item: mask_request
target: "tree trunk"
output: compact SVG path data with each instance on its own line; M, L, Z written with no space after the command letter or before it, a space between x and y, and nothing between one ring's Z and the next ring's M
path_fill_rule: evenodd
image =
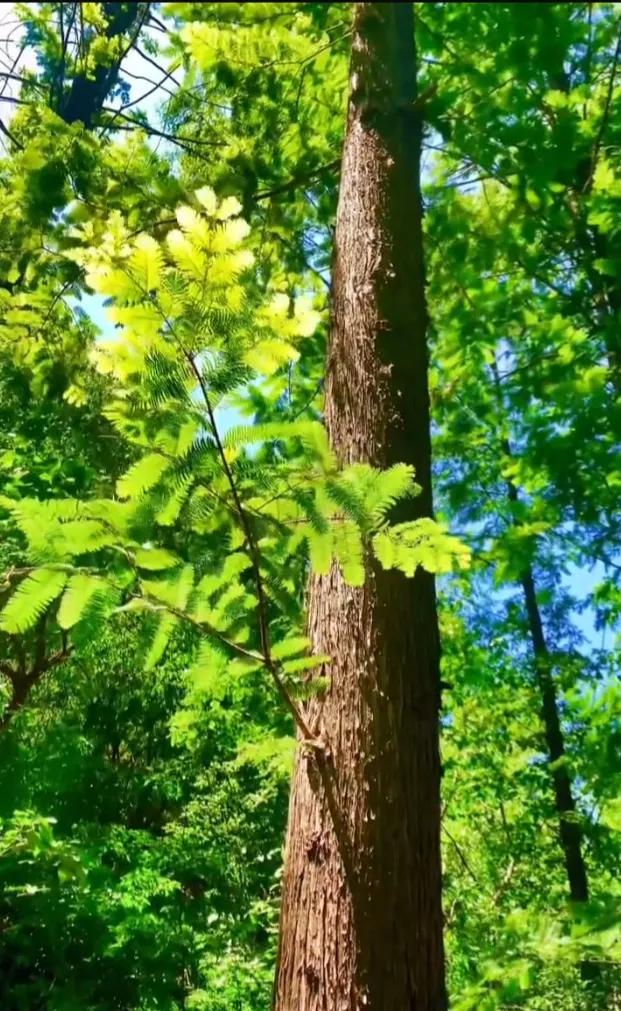
M556 810L559 816L559 834L563 852L571 900L577 902L588 902L588 879L581 846L581 830L576 820L575 805L569 773L564 763L565 751L563 736L559 715L556 688L550 668L550 659L536 596L536 590L532 569L528 566L521 579L541 698L543 722L548 755L551 764Z
M536 594L536 588L532 569L529 565L522 575L521 582L535 662L535 667L541 698L543 724L551 771L556 809L559 820L559 837L567 876L570 898L575 903L587 902L589 898L588 877L582 847L582 832L576 817L576 808L571 778L565 763L565 749L556 688L551 668L551 660L546 642ZM580 963L580 970L583 981L594 981L600 977L601 966L596 962L585 960Z
M76 74L66 95L62 95L57 112L66 123L82 122L87 129L92 129L101 112L103 104L117 82L120 68L125 52L122 51L119 57L110 64L97 66L92 74ZM148 13L149 4L111 2L102 4L104 16L108 19L104 34L107 39L113 40L132 30L137 34ZM130 49L131 43L127 43L126 49Z
M306 718L328 744L325 753L300 747L295 768L289 815L275 1000L276 1011L440 1011L446 1007L441 909L439 716L439 646L433 577L420 570L413 580L370 564L364 587L347 587L336 564L328 575L310 580L309 628L314 652L329 653L331 686L326 696L306 703ZM424 492L400 511L399 520L431 515L429 403L427 384L426 322L419 173L421 126L417 104L412 4L355 4L349 104L335 240L332 320L326 382L326 421L332 446L342 463L362 461L381 467L399 461L413 463Z
M565 751L556 687L551 668L551 659L546 640L537 598L535 579L532 566L528 563L523 570L519 580L523 593L529 633L534 657L535 670L541 701L541 710L546 744L551 770L556 810L559 820L559 837L563 853L568 882L570 897L574 902L587 902L589 897L587 872L582 850L582 833L576 818L576 808L570 775L564 761ZM507 481L508 502L515 504L519 502L519 490L512 481ZM498 370L495 362L492 368L494 376L499 407L502 407L502 389ZM505 438L501 443L502 452L509 460L513 456L510 440Z

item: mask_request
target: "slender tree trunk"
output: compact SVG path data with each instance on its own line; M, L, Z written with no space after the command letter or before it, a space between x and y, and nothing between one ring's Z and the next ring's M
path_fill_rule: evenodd
M576 902L586 902L589 898L587 873L582 850L581 830L575 815L576 808L570 776L564 763L565 751L556 688L551 670L551 661L545 637L536 595L536 589L532 569L529 565L525 570L521 580L541 699L543 721L546 743L551 766L556 810L559 817L559 832L571 899Z
M529 564L524 568L520 577L520 585L522 589L541 702L541 708L545 739L551 770L556 810L559 820L559 837L563 853L568 882L570 897L574 902L587 902L589 897L587 872L582 850L582 833L576 818L576 809L571 780L565 761L565 748L556 687L551 667L551 662L538 603L533 567ZM492 367L495 382L498 405L502 409L502 386L497 366L495 362ZM508 502L515 504L519 502L518 487L511 481L507 481ZM510 440L506 438L501 441L501 450L509 458L513 456Z
M439 647L433 578L420 571L413 580L370 564L364 587L347 587L337 565L328 575L311 579L309 625L314 650L331 655L329 692L307 703L307 719L327 743L325 752L299 748L290 804L275 1002L276 1011L436 1011L446 1008L441 912L439 715ZM399 520L431 514L429 414L419 164L422 129L416 104L413 8L410 3L355 4L349 104L336 230L333 278L333 313L326 380L326 420L332 445L343 464L361 460L382 467L398 461L413 462L423 494L400 513Z
M551 660L546 641L536 594L536 587L532 568L528 566L524 571L521 580L541 700L544 730L551 770L556 809L559 820L559 837L567 876L570 898L574 903L587 902L589 898L588 877L582 847L582 832L576 817L576 806L573 794L571 778L564 761L566 752L560 719L557 692L551 668ZM585 960L580 963L580 970L583 981L599 980L601 967L598 963ZM605 989L603 995L606 1000Z

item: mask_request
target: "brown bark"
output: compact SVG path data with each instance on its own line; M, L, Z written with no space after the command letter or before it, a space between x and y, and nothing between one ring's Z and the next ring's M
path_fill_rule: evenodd
M63 663L71 656L71 648L67 643L65 633L62 633L62 641L61 648L55 652L47 654L47 618L45 614L40 621L36 631L30 663L23 643L19 643L18 662L0 661L0 673L10 684L10 697L0 720L0 734L9 727L16 713L26 706L32 689L36 686L46 673Z
M413 580L370 564L363 588L347 587L337 566L327 575L311 579L308 627L315 652L329 653L331 686L324 699L313 698L306 704L306 720L326 743L326 751L300 747L294 774L288 827L275 1006L278 1011L436 1011L446 1008L442 939L438 719L440 701L439 650L433 577L420 571ZM400 511L399 520L431 514L429 411L419 169L421 128L415 97L415 60L412 4L355 4L349 104L336 229L333 277L333 312L326 380L326 420L332 445L343 464L361 460L382 467L400 460L414 464L423 494Z

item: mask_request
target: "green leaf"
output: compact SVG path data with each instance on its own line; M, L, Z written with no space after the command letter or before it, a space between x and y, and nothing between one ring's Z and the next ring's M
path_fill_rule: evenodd
M135 463L117 483L117 493L120 498L139 498L147 491L154 487L173 463L159 453L150 453Z
M144 234L139 234L134 241L134 249L129 260L130 269L139 286L146 293L151 291L155 292L160 288L163 263L163 256L158 242L151 236Z
M186 565L173 575L163 579L155 580L143 580L141 584L144 594L180 610L185 609L194 583L194 570L192 565ZM142 568L155 568L151 564ZM158 566L159 569L165 566Z
M615 798L607 803L604 807L601 814L601 819L602 823L615 832L621 832L621 798Z
M61 628L70 629L80 620L86 610L94 595L106 589L107 583L100 577L84 573L76 573L71 576L60 603L57 620Z
M316 532L315 530L309 529L307 533L307 538L309 550L309 557L312 570L318 574L327 574L330 570L332 559L333 536L331 531L324 534Z
M164 653L168 645L171 636L178 623L178 619L173 615L167 613L161 615L158 620L151 644L145 658L144 665L145 671L152 670L160 660Z
M143 547L135 551L135 563L138 568L155 571L173 568L180 565L180 559L175 555L165 549L154 547Z
M218 699L223 699L229 689L229 671L230 665L228 659L219 648L205 639L200 645L197 657L188 672L188 678L191 685L205 695Z
M352 586L363 586L365 581L365 569L363 557L363 549L360 531L354 523L350 522L336 523L333 530L334 546L334 553L338 560L345 581Z
M449 572L454 568L466 568L470 560L470 549L451 534L446 532L442 526L429 518L422 518L418 520L386 527L373 536L372 543L375 555L382 566L387 569L400 569L409 577L413 576L419 566L433 573Z
M67 581L67 573L56 569L40 568L31 573L22 581L9 599L0 617L0 629L11 634L23 633L33 627L52 602L60 595Z
M321 666L330 662L330 657L323 654L317 654L309 656L300 657L283 661L282 668L286 674L293 674L313 670Z
M310 649L310 641L307 637L299 636L292 636L272 644L271 652L274 659L285 659L300 653L304 653Z

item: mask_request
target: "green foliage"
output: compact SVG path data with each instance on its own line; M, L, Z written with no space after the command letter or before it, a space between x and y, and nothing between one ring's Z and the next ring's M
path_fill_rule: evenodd
M81 566L82 580L73 579L61 611L62 627L74 625L96 587L83 567L98 566L131 594L144 593L146 610L163 612L156 624L145 664L151 669L161 658L179 618L185 617L241 654L254 635L250 621L258 602L239 577L237 545L245 552L255 580L264 580L272 607L280 603L262 557L294 558L305 540L311 566L324 573L335 560L352 586L363 584L365 548L379 549L381 563L413 574L420 563L431 571L448 570L457 544L428 518L392 528L386 526L388 514L397 501L415 493L412 469L400 464L383 473L361 464L338 470L321 423L312 420L282 421L232 429L221 439L214 410L233 389L213 381L214 370L235 375L229 364L246 360L282 323L290 340L312 331L320 319L307 308L282 315L290 300L252 298L242 282L254 259L240 244L249 230L231 197L219 203L206 187L194 195L204 213L185 205L176 210L180 228L169 232L164 243L142 234L132 239L119 214L114 214L100 246L71 253L86 268L87 284L113 300L110 314L123 333L93 349L97 366L113 379L115 396L107 412L114 426L139 450L149 447L117 482L117 496L129 504L97 502L7 503L35 558ZM6 607L5 629L26 631L58 593L42 594L33 576ZM160 546L164 531L158 521L163 511L166 525L207 538L196 557ZM160 604L148 604L153 585L140 578L140 571L174 570L182 566L180 580L197 589L153 594ZM214 608L212 575L223 564L230 581ZM251 456L245 448L259 442L264 454ZM262 590L254 587L263 610ZM462 562L468 553L457 545ZM264 449L272 444L269 462Z
M426 134L424 183L436 506L447 523L413 519L417 489L411 467L337 466L321 418L328 289L347 87L350 4L160 4L166 32L139 20L146 5L26 4L17 9L39 62L24 77L0 168L0 516L3 583L0 602L0 700L7 707L22 669L31 687L0 735L0 1002L6 1011L257 1010L269 1006L276 937L278 878L294 736L269 673L275 671L296 706L331 688L329 657L312 655L303 630L306 577L339 565L347 581L360 586L368 565L438 573L443 625L444 902L451 1002L456 1009L608 1011L619 1002L619 826L620 748L618 526L620 195L618 16L614 5L417 4L419 87ZM583 843L592 898L570 910L522 585L527 570L533 577ZM136 43L146 55L137 74L158 73L158 114L143 109L128 53ZM596 981L580 978L585 960L601 969Z
M194 648L191 640L177 640L171 659L145 675L134 662L139 636L135 621L126 616L93 646L82 648L79 661L60 672L58 683L47 682L32 708L0 743L2 758L1 851L2 913L13 925L0 950L2 1004L10 1009L26 1006L53 985L54 1007L105 1007L182 1006L194 990L205 990L223 1008L232 993L247 1001L246 988L262 1003L269 992L270 960L277 912L275 890L290 764L277 761L271 735L268 747L258 745L268 726L275 738L284 731L276 708L265 710L272 694L257 683L234 710L216 695L204 695L198 719L198 747L171 744L169 722L181 704ZM247 981L242 967L254 965L254 982ZM55 818L35 813L53 807ZM16 796L26 807L14 810ZM17 745L22 736L32 747Z
M98 595L105 595L109 589L108 584L100 578L86 573L76 573L69 578L66 588L60 603L57 618L60 627L67 630L76 625L83 617L85 612L93 602L93 598Z
M419 566L433 573L449 572L455 563L462 568L468 567L470 559L470 550L449 534L431 520L414 522L398 524L381 531L374 536L374 550L381 564L385 569L398 568L411 577Z
M60 595L67 581L67 573L61 570L49 568L39 568L29 573L16 589L3 611L0 621L0 626L4 631L15 634L26 631L36 624L52 602Z

